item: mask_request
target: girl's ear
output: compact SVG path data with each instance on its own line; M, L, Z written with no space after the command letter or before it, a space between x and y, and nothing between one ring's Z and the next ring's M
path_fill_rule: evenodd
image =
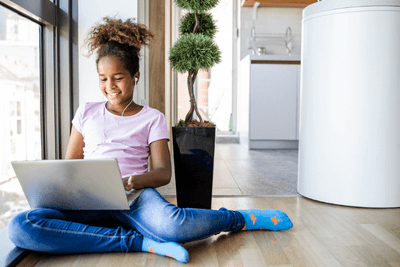
M138 83L140 76L140 72L138 71L135 75L134 77L135 83L136 85Z

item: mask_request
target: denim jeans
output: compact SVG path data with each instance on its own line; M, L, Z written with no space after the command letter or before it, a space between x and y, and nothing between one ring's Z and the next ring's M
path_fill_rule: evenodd
M31 250L58 254L71 253L105 252L120 251L126 252L135 251L141 251L143 236L159 242L172 242L183 243L200 239L225 231L239 231L245 226L244 217L238 211L230 211L224 208L218 210L211 210L184 208L180 208L168 202L154 189L145 189L128 210L80 211L63 211L41 208L23 212L15 217L9 224L9 236L12 242L18 247Z

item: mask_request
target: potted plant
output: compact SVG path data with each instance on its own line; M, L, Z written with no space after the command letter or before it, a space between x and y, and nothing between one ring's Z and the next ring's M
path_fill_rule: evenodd
M173 70L183 73L188 72L187 83L191 106L184 120L180 120L173 129L173 146L177 199L178 207L204 208L211 209L212 189L215 144L215 124L203 120L198 110L193 88L199 70L204 69L208 69L220 61L220 51L213 41L213 37L216 31L216 27L211 15L206 12L218 4L218 0L174 0L179 7L189 11L181 20L180 29L180 37L170 50L169 60ZM200 121L192 119L195 111Z

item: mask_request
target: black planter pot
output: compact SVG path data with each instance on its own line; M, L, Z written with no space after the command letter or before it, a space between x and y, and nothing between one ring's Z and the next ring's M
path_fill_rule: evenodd
M211 209L213 178L214 155L215 149L215 127L172 127L173 131L173 143L174 161L176 185L177 203L178 207L185 208L194 208Z

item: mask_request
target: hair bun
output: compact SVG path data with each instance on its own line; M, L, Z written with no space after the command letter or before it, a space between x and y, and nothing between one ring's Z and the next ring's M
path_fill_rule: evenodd
M127 20L123 21L121 19L117 19L108 17L103 18L103 24L100 23L93 27L90 31L87 38L85 40L85 46L87 46L89 51L90 56L93 52L93 51L110 42L114 42L122 45L126 45L130 47L134 48L139 51L143 45L148 45L150 41L154 41L154 34L147 29L145 25L135 23L133 19L128 18Z

